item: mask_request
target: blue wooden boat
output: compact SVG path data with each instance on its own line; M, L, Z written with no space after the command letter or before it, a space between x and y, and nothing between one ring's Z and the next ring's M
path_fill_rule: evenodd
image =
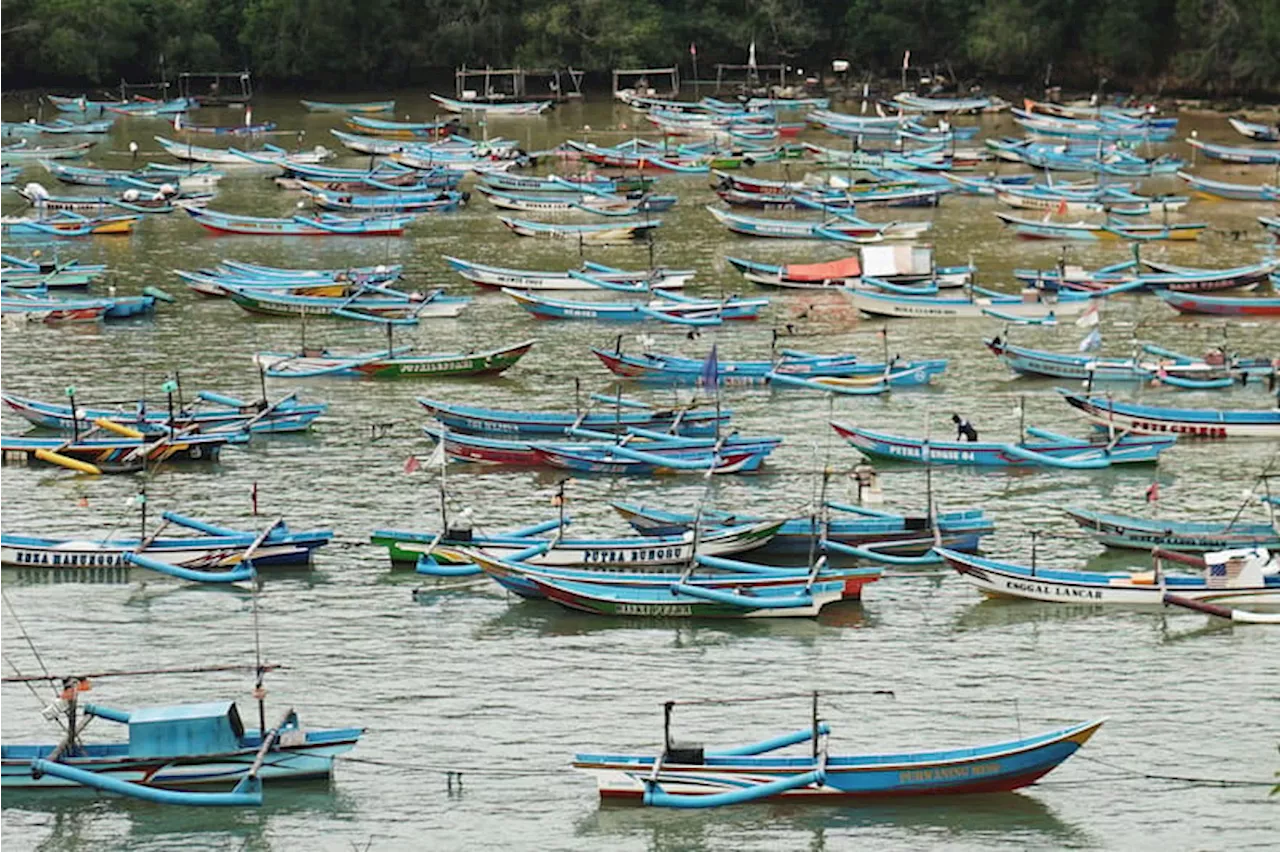
M899 109L904 112L918 112L943 114L950 113L979 113L1001 111L1009 108L1010 104L1000 98L985 96L954 98L931 96L922 96L907 92L901 92L893 96L888 105Z
M1244 146L1230 146L1207 142L1194 137L1188 137L1186 142L1209 158L1225 162L1244 164L1267 164L1271 165L1280 164L1280 148L1264 148Z
M45 123L38 123L33 120L20 123L3 122L3 135L37 135L41 134L60 135L84 135L109 133L116 120L113 117L96 121L72 122L61 118Z
M574 610L600 615L655 618L702 618L815 617L827 605L841 600L860 600L862 586L880 577L881 568L824 569L825 559L808 569L783 569L698 554L683 573L588 572L537 568L522 561L497 559L484 550L465 551L485 573L509 589L528 597L541 597Z
M1057 318L1082 314L1091 304L1090 295L1068 291L1054 291L1048 288L1025 290L1026 297L998 292L973 285L965 296L906 295L890 292L878 292L869 288L849 289L842 291L859 311L872 316L907 318L996 318L1006 322L1036 324L1054 324Z
M614 399L596 400L616 409L597 411L592 408L577 412L529 412L452 404L418 396L417 401L434 417L450 429L466 433L491 434L509 437L543 437L564 438L567 428L579 428L614 433L635 427L687 437L714 437L723 427L725 432L732 412L688 407L672 409L655 408L624 399L619 406Z
M1014 269L1014 277L1025 284L1038 287L1053 286L1105 295L1141 290L1152 291L1201 292L1250 287L1266 281L1268 275L1280 267L1280 261L1270 259L1248 266L1220 269L1191 268L1159 261L1131 259L1091 270L1064 263L1053 269Z
M162 513L163 523L143 539L114 536L104 539L94 539L88 534L65 538L8 533L0 534L0 563L8 567L54 569L124 567L132 564L145 569L158 570L154 563L182 570L172 575L184 579L210 579L195 576L199 574L225 575L237 572L248 566L247 555L255 568L309 566L315 551L332 541L333 530L292 531L282 520L273 524L263 533L244 531L213 524L170 511ZM163 536L162 532L172 526L192 530L196 535ZM146 556L142 562L132 562L128 556Z
M124 319L154 314L158 295L150 295L98 298L87 297L67 298L49 293L38 288L11 289L6 286L0 299L0 314L29 314L29 319L44 318L38 315L49 314L56 319L83 319L87 318Z
M109 112L132 116L147 116L170 115L187 112L200 106L194 99L183 97L174 99L162 100L138 99L116 104L104 105L103 110Z
M64 431L88 430L96 420L106 420L149 434L162 434L174 428L185 430L192 426L202 432L246 429L254 433L279 433L305 431L328 409L327 403L299 403L295 392L273 402L244 400L202 390L194 398L171 413L165 404L139 400L136 409L102 408L77 404L73 413L72 406L43 402L9 393L0 393L0 399L16 414L36 426Z
M396 100L388 100L365 102L332 102L301 99L300 103L310 112L334 112L368 114L373 114L394 111Z
M1062 388L1056 388L1067 403L1090 419L1096 428L1142 435L1179 435L1189 437L1218 439L1242 437L1251 438L1280 438L1280 410L1231 410L1174 408L1155 406L1081 394Z
M1275 368L1269 359L1224 359L1222 363L1212 364L1201 359L1156 357L1143 360L1136 358L1104 358L1073 353L1061 353L1019 346L996 337L983 340L988 349L1016 374L1036 377L1067 378L1091 381L1150 381L1157 378L1185 379L1194 382L1216 382L1214 386L1229 387L1239 379L1264 378L1275 374Z
M974 746L913 752L830 755L828 751L829 724L818 720L815 695L814 722L810 727L757 743L715 750L698 745L674 745L670 731L672 701L665 705L664 745L659 754L577 753L572 767L595 777L601 800L621 800L655 807L702 809L776 799L825 804L867 799L1006 792L1030 785L1065 761L1093 736L1105 720L1096 720L1014 740ZM778 754L789 747L805 745L804 753L797 755Z
M480 184L475 189L498 209L547 213L582 212L603 216L633 216L645 213L655 213L667 211L677 203L677 197L672 195L658 196L645 194L615 195L601 191L542 192L528 193L507 191Z
M937 552L969 583L988 596L1067 604L1162 605L1167 592L1193 600L1222 604L1280 604L1280 561L1261 548L1208 552L1202 561L1185 554L1168 554L1177 561L1193 561L1204 569L1200 575L1166 573L1158 562L1154 570L1134 572L1096 572L1021 565L938 548Z
M1280 218L1264 217L1258 217L1258 221L1263 227L1266 230L1273 234L1280 234Z
M395 121L370 117L353 112L345 119L348 126L359 132L405 139L434 139L445 135L459 127L458 119L430 122L417 122Z
M73 97L51 95L44 96L59 112L78 113L88 115L101 115L106 107L124 105L126 101L91 101L84 94Z
M1267 184L1243 184L1212 180L1180 171L1177 176L1187 182L1191 189L1202 196L1212 199L1224 199L1254 201L1280 201L1280 187Z
M315 268L284 268L231 259L224 259L219 262L219 267L229 270L243 277L259 278L265 281L276 280L298 280L325 279L338 281L349 280L373 283L385 283L398 279L403 274L403 266L399 264L379 264L371 266L354 266L342 268L319 269Z
M477 112L499 117L532 116L540 115L555 105L551 100L527 101L485 100L460 100L432 94L431 98L447 111L455 113Z
M216 186L225 174L208 165L186 168L177 166L149 163L138 170L121 170L101 169L74 165L53 161L45 161L40 164L55 178L67 184L124 188L134 188L151 192L158 191L166 182L185 191Z
M899 556L924 556L938 543L959 551L976 551L982 537L994 532L994 522L979 509L939 512L935 518L930 515L905 515L828 501L821 515L787 519L771 539L750 552L759 555L797 555L809 553L817 539L857 547L873 547L877 552ZM701 513L683 513L615 501L610 504L634 529L646 536L671 535L691 530L696 523L715 528L766 520L755 515L704 509Z
M247 443L249 436L246 432L227 432L207 434L185 434L178 432L155 439L132 430L127 430L137 437L98 438L85 433L71 440L54 437L0 436L0 450L6 463L27 463L42 462L90 474L139 472L148 466L169 462L216 462L221 450L225 445ZM106 430L118 432L124 428L112 423L116 428Z
M246 729L234 700L147 707L126 711L90 703L78 704L77 692L89 688L90 676L63 678L66 725L73 733L58 744L7 744L0 749L0 785L12 792L20 790L65 791L79 786L160 804L243 807L263 804L262 782L330 778L335 758L354 748L363 732L362 728L304 729L292 708L285 713L276 727L264 730ZM77 728L91 717L128 726L127 742L86 743L80 740ZM230 792L211 792L209 788L230 787Z
M1101 223L1083 222L1061 222L1025 219L996 211L996 216L1006 225L1013 226L1019 237L1033 239L1102 241L1114 240L1139 241L1167 240L1176 241L1196 240L1207 227L1207 223L1134 222L1117 220L1109 216Z
M972 265L939 267L934 264L932 246L867 245L858 248L855 255L828 262L777 265L728 256L724 258L749 281L765 286L798 289L824 289L834 287L853 287L872 280L905 287L949 289L970 284L976 270Z
M587 261L577 270L555 271L537 271L488 265L445 255L445 262L466 279L479 286L498 289L505 288L528 292L549 291L598 291L602 289L643 293L660 290L667 291L683 288L694 275L694 270L660 267L643 270L626 270Z
M871 242L887 239L907 240L920 238L931 228L932 222L900 222L876 223L861 219L845 211L824 209L833 216L821 221L751 217L709 206L706 210L719 222L733 232L749 236L800 239L827 239L850 242Z
M315 216L297 215L286 218L258 217L233 214L201 208L183 206L184 210L201 226L217 234L269 236L400 236L407 225L414 221L415 216L411 214L378 215L350 218L329 214L320 214Z
M470 303L470 298L449 296L439 289L424 293L407 293L373 284L360 284L348 296L312 296L259 287L247 287L222 283L231 300L247 312L279 316L320 315L377 322L412 324L421 319L457 317Z
M1035 427L1026 427L1027 434L1038 440L1021 440L1017 443L975 442L922 439L880 432L832 422L833 429L856 449L868 456L929 465L950 465L1008 467L1036 466L1077 470L1101 469L1124 463L1155 463L1160 453L1172 447L1177 440L1173 437L1140 437L1124 434L1111 441L1101 442L1074 438Z
M467 199L467 194L429 188L419 192L357 193L331 190L307 181L301 181L300 186L309 197L314 205L319 208L370 214L441 212L457 211Z
M1236 519L1231 521L1183 521L1164 518L1148 518L1069 507L1063 510L1103 545L1114 548L1150 551L1154 548L1179 552L1204 552L1243 548L1263 547L1273 551L1280 550L1280 533L1275 524Z
M534 441L476 435L424 426L423 432L443 446L445 455L454 460L473 463L530 467L552 467L582 472L622 475L650 475L656 473L726 474L756 471L783 441L777 436L749 437L730 435L722 438L682 437L639 427L621 427L614 433L571 426L561 431L570 437L583 439L571 442Z
M1232 128L1245 137L1260 142L1280 142L1280 125L1271 125L1229 117L1228 122Z
M644 303L626 302L591 302L576 300L560 300L503 287L503 292L528 312L540 319L586 320L616 322L641 322L653 320L682 325L697 326L719 325L724 320L757 320L760 311L769 304L769 299L745 299L733 296L721 301L690 298L660 291L654 299Z
M932 359L924 361L895 361L888 364L862 361L855 354L823 355L785 351L775 360L745 361L718 361L716 373L720 385L766 384L779 375L800 378L830 377L887 379L891 385L923 385L944 372L948 363L946 359ZM705 361L674 355L647 351L635 354L593 348L592 352L615 375L639 381L661 384L699 384L704 381Z
M630 242L644 237L663 223L661 219L634 220L592 224L546 223L500 216L499 220L515 234L527 237L547 237L597 245Z
M513 192L555 192L562 193L569 191L621 194L632 192L647 192L658 182L656 178L641 176L607 176L592 172L582 176L562 176L553 174L545 177L530 175L515 175L504 172L485 173L481 178L484 184L495 189Z

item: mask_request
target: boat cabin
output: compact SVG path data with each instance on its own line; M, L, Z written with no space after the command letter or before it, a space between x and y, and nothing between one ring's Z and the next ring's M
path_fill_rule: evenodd
M128 716L129 736L129 756L134 757L172 757L233 752L243 748L244 727L234 701L213 702L153 707L132 711Z

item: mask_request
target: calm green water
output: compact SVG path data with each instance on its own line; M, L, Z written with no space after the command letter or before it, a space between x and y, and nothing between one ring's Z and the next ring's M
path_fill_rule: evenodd
M121 294L155 284L178 296L155 320L75 328L4 329L3 387L51 399L73 382L85 401L156 395L167 372L180 369L184 387L255 396L254 351L297 347L300 326L189 295L169 271L238 258L295 267L404 262L410 283L475 297L465 315L396 334L426 350L485 347L536 337L540 342L519 366L497 380L375 383L329 379L287 385L332 407L311 435L260 440L211 468L163 470L148 481L151 505L248 528L281 514L296 528L327 526L338 532L310 575L267 578L258 600L264 655L289 667L269 677L269 714L293 705L311 726L367 725L368 733L330 785L271 789L260 811L191 811L75 794L4 797L3 838L16 849L852 849L1264 848L1274 845L1280 812L1264 786L1208 787L1141 778L1139 773L1265 782L1280 765L1278 631L1214 624L1195 614L990 602L946 572L889 572L860 605L834 607L815 620L729 623L610 621L510 599L486 582L438 587L387 570L384 554L364 543L374 527L435 529L439 520L435 474L403 474L405 458L429 453L415 394L491 406L572 407L575 377L585 392L609 388L607 371L586 351L636 327L535 322L500 294L478 292L447 269L440 254L541 270L577 264L577 247L513 237L479 198L462 213L423 218L403 239L213 238L182 216L148 218L134 236L63 245L62 255L109 263ZM660 702L669 698L756 696L804 690L894 690L895 698L834 694L822 703L836 749L848 752L970 744L1102 715L1110 719L1087 748L1038 786L1017 795L844 807L764 805L696 814L599 807L591 781L566 768L574 750L656 749L661 737ZM889 325L888 348L907 357L949 356L952 366L936 387L865 400L731 387L723 396L742 432L785 435L765 474L712 481L709 500L720 507L781 513L813 497L824 466L833 469L830 496L848 500L855 453L833 437L829 418L911 434L945 434L953 410L968 416L987 438L1014 435L1024 394L1028 423L1083 434L1084 425L1045 383L1011 379L980 342L996 323L903 321ZM34 575L5 570L4 591L51 670L65 672L254 662L253 606L247 592L193 588L155 577ZM1158 477L1162 515L1229 519L1277 446L1262 441L1177 446L1153 469L1098 473L937 471L931 486L946 507L984 506L999 523L987 551L1023 560L1037 530L1041 564L1124 566L1071 528L1065 504L1143 513L1143 490ZM8 467L3 470L4 529L94 536L135 524L135 479ZM743 239L720 231L701 207L715 200L702 177L662 178L681 203L662 219L656 261L699 270L694 293L749 292L724 255L783 261L833 260L841 249L816 243ZM681 332L644 328L663 348L701 357L714 340L723 359L767 356L771 329L794 325L796 347L880 355L885 341L839 297L775 294L768 318L686 340ZM869 218L934 219L938 263L978 262L983 283L1012 289L1012 267L1053 265L1058 247L1018 242L999 228L990 199L948 197L939 210L868 211ZM1192 352L1227 341L1244 354L1280 353L1280 325L1183 320L1152 298L1123 297L1104 308L1104 353L1129 354L1134 336ZM453 465L447 476L453 510L472 507L481 526L496 530L548 518L557 477L547 472L481 470ZM690 509L704 495L701 479L582 479L567 486L578 534L625 533L606 503L616 498ZM1180 264L1224 267L1255 261L1263 249L1255 218L1271 205L1194 203L1183 218L1214 223L1199 243L1149 249ZM679 711L680 737L725 745L807 725L806 700ZM531 151L586 132L601 142L628 137L638 118L628 110L600 102L566 107L545 118L493 121L490 134L520 137ZM91 700L119 707L228 697L252 707L247 674L97 681ZM290 211L299 199L252 172L225 179L214 208L267 215ZM54 738L30 692L4 685L3 741ZM324 143L337 118L304 114L294 102L263 100L254 117L307 131L306 144ZM921 471L889 467L881 478L889 506L920 510L929 484ZM379 329L315 320L307 341L352 350L380 346ZM163 121L122 118L103 148L152 150ZM1175 395L1186 405L1264 407L1270 398L1256 388ZM1055 329L1014 329L1015 341L1071 351L1085 332L1069 323ZM9 610L3 616L5 657L25 672L39 671ZM646 249L589 249L588 258L621 265L646 265ZM1124 259L1124 247L1074 248L1073 260L1096 266ZM430 116L425 96L400 97L400 114ZM1225 123L1187 119L1205 137L1227 139ZM201 124L239 120L231 110L196 114ZM444 770L465 770L463 791L447 791ZM93 154L96 164L124 167L128 153ZM1117 394L1168 399L1166 390L1119 388ZM261 518L250 517L250 489L258 484ZM986 120L988 133L1009 132L1008 119ZM1171 179L1149 182L1151 192L1177 190ZM1206 170L1213 176L1250 175L1236 167ZM669 400L670 393L633 389L634 396ZM48 179L34 166L21 179ZM6 431L26 425L5 414Z

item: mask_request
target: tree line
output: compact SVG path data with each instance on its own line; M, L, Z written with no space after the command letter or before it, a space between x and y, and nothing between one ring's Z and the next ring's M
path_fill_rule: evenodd
M320 88L391 89L456 66L574 67L594 71L641 65L679 65L688 78L694 44L703 78L715 62L745 62L748 45L755 42L759 62L782 62L814 72L838 58L849 60L855 81L865 75L896 76L908 49L913 67L940 67L964 81L1019 82L1031 90L1048 80L1087 90L1105 79L1108 87L1220 94L1280 92L1280 0L358 0L4 0L2 65L7 84L88 86L157 78L161 71L249 68L260 81Z

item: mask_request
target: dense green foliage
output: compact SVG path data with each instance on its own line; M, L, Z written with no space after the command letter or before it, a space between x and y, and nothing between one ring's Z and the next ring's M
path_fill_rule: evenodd
M1216 93L1280 90L1280 0L723 0L4 0L3 71L10 83L58 82L87 84L156 77L162 65L168 70L250 67L260 79L335 87L389 88L420 78L429 70L468 65L571 66L601 71L620 66L681 64L688 75L690 43L696 43L704 77L715 62L745 62L747 44L756 42L759 60L816 68L835 58L850 59L856 78L870 72L896 76L905 49L912 50L912 65L952 71L963 79L1020 81L1032 89L1052 68L1051 79L1087 87L1106 77L1112 84Z

